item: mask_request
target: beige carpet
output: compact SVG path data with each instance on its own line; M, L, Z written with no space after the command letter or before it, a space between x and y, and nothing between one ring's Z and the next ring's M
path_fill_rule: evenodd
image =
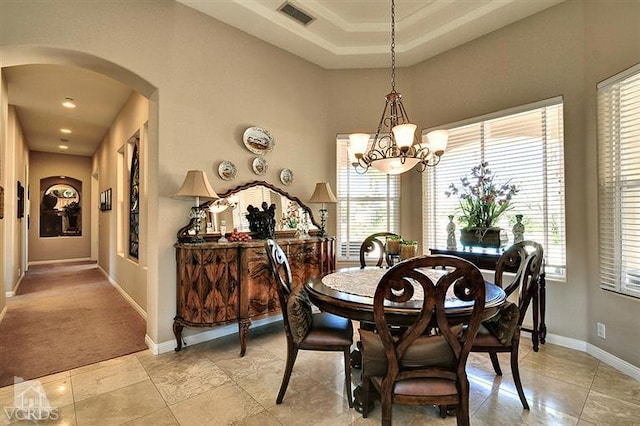
M93 262L79 262L31 266L23 279L16 296L7 299L7 311L0 325L0 387L13 384L15 376L31 379L147 349L144 340L146 326L144 320L119 294Z

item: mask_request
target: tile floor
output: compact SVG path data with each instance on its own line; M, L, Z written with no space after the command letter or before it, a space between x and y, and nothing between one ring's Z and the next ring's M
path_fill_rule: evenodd
M283 404L276 406L275 400L281 380L286 352L284 336L280 322L251 330L246 357L238 358L239 344L235 335L187 348L180 351L155 356L145 351L39 379L52 407L58 408L58 418L42 424L81 425L261 425L375 425L380 423L380 409L378 404L367 420L348 406L343 391L341 354L301 351ZM640 383L586 354L550 344L543 345L538 353L532 352L529 340L523 339L521 350L521 373L531 410L523 411L509 372L508 356L500 358L505 376L496 378L486 355L472 353L468 366L471 389L471 424L476 425L515 425L520 424L551 425L640 425ZM455 424L455 417L439 418L436 407L407 407L395 406L393 416L395 425ZM13 386L0 388L0 404L4 407L14 406ZM10 424L10 418L4 413L0 413L0 425ZM360 370L353 370L353 383L358 383Z

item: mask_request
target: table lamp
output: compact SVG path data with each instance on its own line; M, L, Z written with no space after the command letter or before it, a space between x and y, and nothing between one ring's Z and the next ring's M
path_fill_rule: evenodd
M328 235L325 230L326 221L328 214L326 207L326 203L337 203L337 199L332 190L328 182L324 182L317 183L313 194L308 202L311 203L320 203L323 205L319 211L320 212L321 226L320 231L318 235L321 237L327 237Z
M189 242L196 243L204 243L204 238L199 235L200 229L200 221L206 214L204 210L200 206L200 198L217 199L219 198L211 186L205 172L201 170L189 170L181 187L174 195L175 198L188 198L195 197L195 205L190 209L189 218L195 220L193 228L194 234Z

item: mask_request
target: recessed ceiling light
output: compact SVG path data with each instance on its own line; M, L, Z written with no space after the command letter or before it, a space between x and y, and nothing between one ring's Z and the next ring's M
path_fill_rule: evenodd
M62 103L62 105L66 108L76 108L76 105L73 98L69 97L66 97Z
M72 133L71 129L66 128L62 128L60 129L61 133L68 134Z
M62 150L66 150L68 149L68 145L61 144L57 146L59 147L58 148Z

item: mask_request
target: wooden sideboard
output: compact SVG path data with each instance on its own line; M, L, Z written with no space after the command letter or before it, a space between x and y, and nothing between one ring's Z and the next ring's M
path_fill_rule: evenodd
M176 352L183 346L182 331L184 327L212 327L238 322L241 349L240 356L245 355L247 336L252 320L267 317L281 313L276 290L273 286L270 268L264 247L264 239L256 241L223 243L208 242L202 244L176 243L177 285L177 304L173 327L177 343ZM335 245L334 238L311 237L307 239L285 238L276 240L288 256L294 283L301 286L311 277L325 275L335 270Z

